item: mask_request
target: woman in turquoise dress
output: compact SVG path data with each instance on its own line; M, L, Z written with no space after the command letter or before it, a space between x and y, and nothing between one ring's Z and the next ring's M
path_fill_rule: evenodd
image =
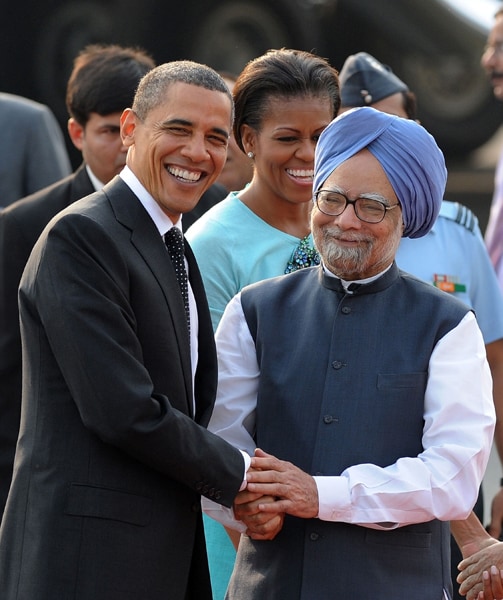
M312 201L312 186L315 146L322 131L337 114L340 103L339 87L337 73L326 60L311 53L295 50L282 49L270 51L248 63L236 81L233 91L235 106L234 136L239 147L254 161L252 181L243 189L230 192L228 196L200 217L187 231L186 236L195 254L203 277L213 323L215 330L229 300L245 286L260 280L318 264L319 258L314 248L309 224ZM223 600L234 562L235 550L224 527L205 516L205 528L214 600ZM230 532L235 546L239 540L239 534Z

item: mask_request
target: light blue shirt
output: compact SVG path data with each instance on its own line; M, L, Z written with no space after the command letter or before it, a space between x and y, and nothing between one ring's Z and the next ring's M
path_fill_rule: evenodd
M476 219L470 211L457 203L443 201L440 213L432 229L426 236L414 239L403 237L395 260L400 268L456 296L474 310L486 344L503 338L503 296Z

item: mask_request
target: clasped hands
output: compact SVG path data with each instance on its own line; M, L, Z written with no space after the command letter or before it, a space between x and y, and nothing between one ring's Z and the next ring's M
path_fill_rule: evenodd
M246 535L255 540L273 540L282 528L286 513L301 518L315 518L318 514L318 492L314 478L291 463L279 459L257 448L251 460L251 465L247 473L247 486L245 490L239 492L234 502L234 515L247 526Z
M491 508L491 522L487 532L473 512L465 521L457 521L451 522L451 528L463 555L463 560L458 566L460 572L456 580L461 584L460 593L466 596L467 600L503 600L503 543L497 539L501 534L501 525L503 521L503 487L494 497Z

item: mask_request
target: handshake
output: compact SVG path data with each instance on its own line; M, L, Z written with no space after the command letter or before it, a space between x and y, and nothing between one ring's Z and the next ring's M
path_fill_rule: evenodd
M251 460L251 465L247 473L247 487L238 494L234 502L234 511L235 517L244 523L247 528L245 533L254 540L272 540L282 529L285 513L302 518L315 518L318 514L318 492L314 478L289 462L280 460L258 448Z

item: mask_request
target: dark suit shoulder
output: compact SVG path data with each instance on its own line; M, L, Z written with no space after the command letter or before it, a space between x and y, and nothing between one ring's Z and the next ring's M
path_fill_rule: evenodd
M1 213L1 217L5 224L6 232L10 228L22 233L23 238L34 243L49 221L58 213L74 202L95 191L83 164L76 172L57 182L17 201L9 206Z

